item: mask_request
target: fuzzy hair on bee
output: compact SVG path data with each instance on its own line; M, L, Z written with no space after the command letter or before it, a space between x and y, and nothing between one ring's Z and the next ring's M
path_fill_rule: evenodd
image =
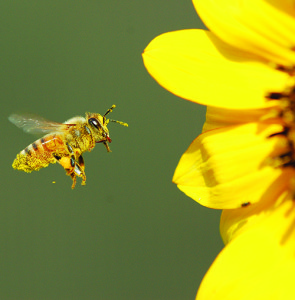
M78 116L74 117L63 123L52 122L38 116L32 115L25 115L13 114L8 118L11 122L28 133L46 134L28 146L17 155L12 165L13 169L21 170L28 173L39 170L46 167L51 163L59 163L65 170L67 175L72 178L72 189L75 188L77 176L82 178L82 185L86 184L85 164L82 154L87 151L91 151L95 147L96 143L101 143L105 146L107 151L111 152L109 145L112 141L109 135L109 131L107 126L110 122L114 122L124 126L128 127L128 124L123 122L105 118L117 106L112 105L103 116L97 113L86 113L86 117Z

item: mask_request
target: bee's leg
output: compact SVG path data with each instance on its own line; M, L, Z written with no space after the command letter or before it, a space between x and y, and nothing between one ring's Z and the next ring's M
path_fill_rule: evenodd
M84 160L82 155L80 155L78 159L78 161L80 168L82 172L82 183L80 184L85 185L86 183L86 175L84 169L85 171L85 165Z
M76 174L78 175L75 171L76 166L75 159L74 155L66 155L62 156L54 154L54 156L59 164L66 170L66 174L70 176L71 176L72 180L73 180L72 189L74 189L76 182Z
M76 173L74 172L72 172L66 175L70 175L73 181L73 183L71 187L73 190L75 188L76 182Z
M71 176L72 180L73 180L72 189L74 189L76 184L76 175L78 175L75 170L76 170L76 165L74 152L72 146L67 143L66 144L67 148L69 155L70 156L63 157L64 161L62 162L64 163L63 165L61 161L62 166L67 170L67 175ZM66 168L66 166L69 166L70 164L70 167Z
M103 143L105 146L107 150L107 152L112 152L110 149L110 148L107 142L105 140Z
M73 180L72 189L74 189L76 182L76 176L81 177L82 177L82 185L86 185L86 176L84 171L85 167L84 160L79 149L75 149L75 147L73 151L73 147L67 143L66 144L66 150L68 150L60 155L54 155L54 156L58 163L62 165L62 167L66 170L66 174L70 176L71 176L72 180Z
M69 170L69 174L67 175L70 175L73 181L72 188L73 189L75 188L76 182L76 166L75 159L74 155L71 155L70 160L70 164L72 168Z
M75 166L74 170L76 175L80 177L82 177L82 183L80 184L85 185L86 183L86 175L84 170L85 168L84 160L81 154L78 158L78 163L77 160Z
M75 170L76 170L76 165L74 156L73 155L69 157L65 156L60 160L60 164L65 168L66 172L67 175L71 176L72 180L73 180L72 189L74 189L76 184L76 176L77 174Z

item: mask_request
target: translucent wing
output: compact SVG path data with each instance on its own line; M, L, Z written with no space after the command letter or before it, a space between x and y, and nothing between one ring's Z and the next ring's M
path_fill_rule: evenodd
M22 129L27 133L34 134L43 134L55 131L61 131L68 130L70 126L72 126L75 124L67 124L59 123L47 120L39 116L30 114L13 114L8 117L9 121L16 125L18 127Z

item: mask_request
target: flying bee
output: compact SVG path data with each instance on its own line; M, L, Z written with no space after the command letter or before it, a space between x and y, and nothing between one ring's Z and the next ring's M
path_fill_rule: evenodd
M28 133L42 133L46 135L32 143L17 155L12 165L13 169L21 170L29 173L33 171L37 171L42 168L46 167L51 163L58 163L66 170L66 174L70 176L73 180L72 189L74 189L76 182L76 176L82 177L82 185L86 184L85 166L82 154L87 151L91 151L95 146L96 143L103 143L107 151L111 151L108 144L111 140L107 126L109 122L115 122L127 127L129 125L123 122L105 118L117 106L113 105L103 116L97 113L86 113L86 117L78 116L72 118L63 123L52 122L39 117L13 114L8 118L11 122Z

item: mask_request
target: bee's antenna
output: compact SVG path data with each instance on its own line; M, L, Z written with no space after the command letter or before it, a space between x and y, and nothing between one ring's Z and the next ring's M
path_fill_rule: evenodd
M114 122L124 126L127 127L128 127L128 124L124 122L116 120L108 119L107 121L106 119L106 124L110 122ZM112 112L113 110L116 106L117 105L111 105L113 106L109 109L107 111L104 115L103 117L104 117L105 120L105 116Z
M116 106L117 105L112 105L112 107L108 109L106 113L105 113L103 117L104 117L113 111L113 110Z
M127 127L128 127L128 124L124 122L116 120L109 119L110 122L114 122L124 126Z

